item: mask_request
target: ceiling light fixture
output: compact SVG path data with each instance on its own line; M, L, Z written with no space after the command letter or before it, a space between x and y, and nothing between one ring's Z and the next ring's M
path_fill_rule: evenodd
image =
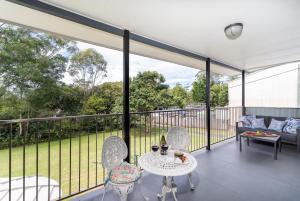
M241 23L233 23L235 24L231 24L225 27L224 31L227 38L231 40L237 39L242 33L243 28L243 24Z

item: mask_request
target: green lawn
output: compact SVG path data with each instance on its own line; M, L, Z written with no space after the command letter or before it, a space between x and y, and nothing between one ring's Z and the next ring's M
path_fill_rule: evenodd
M119 129L118 131L106 132L96 134L91 132L88 136L86 132L80 137L71 138L71 151L70 148L70 139L61 140L61 184L64 196L93 186L102 183L105 174L101 164L95 165L96 160L101 161L101 150L104 139L112 135L123 135ZM134 155L139 155L151 150L151 144L159 144L160 135L166 134L166 129L161 129L160 131L156 128L148 129L148 131L144 128L137 128L135 129L131 129L131 161L134 162ZM50 177L59 182L59 141L52 141L50 144ZM26 145L25 153L26 153L25 167L26 176L36 175L36 145ZM12 176L14 177L23 175L23 146L12 148ZM38 175L48 177L48 143L38 143L39 162ZM194 128L189 130L191 138L191 142L190 151L204 147L206 144L205 129L198 128ZM9 153L8 149L4 150L0 150L0 177L8 177L8 165L9 161L8 159ZM212 143L220 140L215 133L212 138ZM71 170L70 167L70 150L71 152ZM81 171L79 173L79 163ZM79 177L80 179L80 188L79 185ZM79 146L79 142L81 142L81 146ZM96 147L96 141L98 145Z

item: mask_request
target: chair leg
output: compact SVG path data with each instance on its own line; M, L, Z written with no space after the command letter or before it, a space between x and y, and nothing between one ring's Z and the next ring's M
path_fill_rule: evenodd
M188 175L189 185L190 183L190 188L192 191L195 190L195 187L193 183L192 182L192 173L189 173Z
M141 194L143 197L145 201L149 201L149 198L146 196L145 195L143 191L142 184L142 176L138 181L138 185L140 186L140 190Z
M107 187L106 186L105 184L104 186L104 192L102 196L102 200L100 201L104 201L105 196Z
M127 198L128 194L132 192L133 191L134 183L130 183L132 184L122 185L124 184L116 186L113 187L115 191L119 196L121 200L122 201L127 201Z

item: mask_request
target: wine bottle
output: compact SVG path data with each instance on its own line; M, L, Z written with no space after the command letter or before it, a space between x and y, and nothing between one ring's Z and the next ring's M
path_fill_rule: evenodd
M160 147L163 147L161 146L166 144L166 140L164 135L162 135L160 142Z

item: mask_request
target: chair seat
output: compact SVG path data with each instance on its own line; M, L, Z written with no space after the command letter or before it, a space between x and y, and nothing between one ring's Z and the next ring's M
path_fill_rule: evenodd
M141 174L141 173L140 169L135 166L125 162L124 162L119 165L114 167L111 171L109 176L109 180L113 183L118 184L126 184L131 183L136 181L140 178Z

